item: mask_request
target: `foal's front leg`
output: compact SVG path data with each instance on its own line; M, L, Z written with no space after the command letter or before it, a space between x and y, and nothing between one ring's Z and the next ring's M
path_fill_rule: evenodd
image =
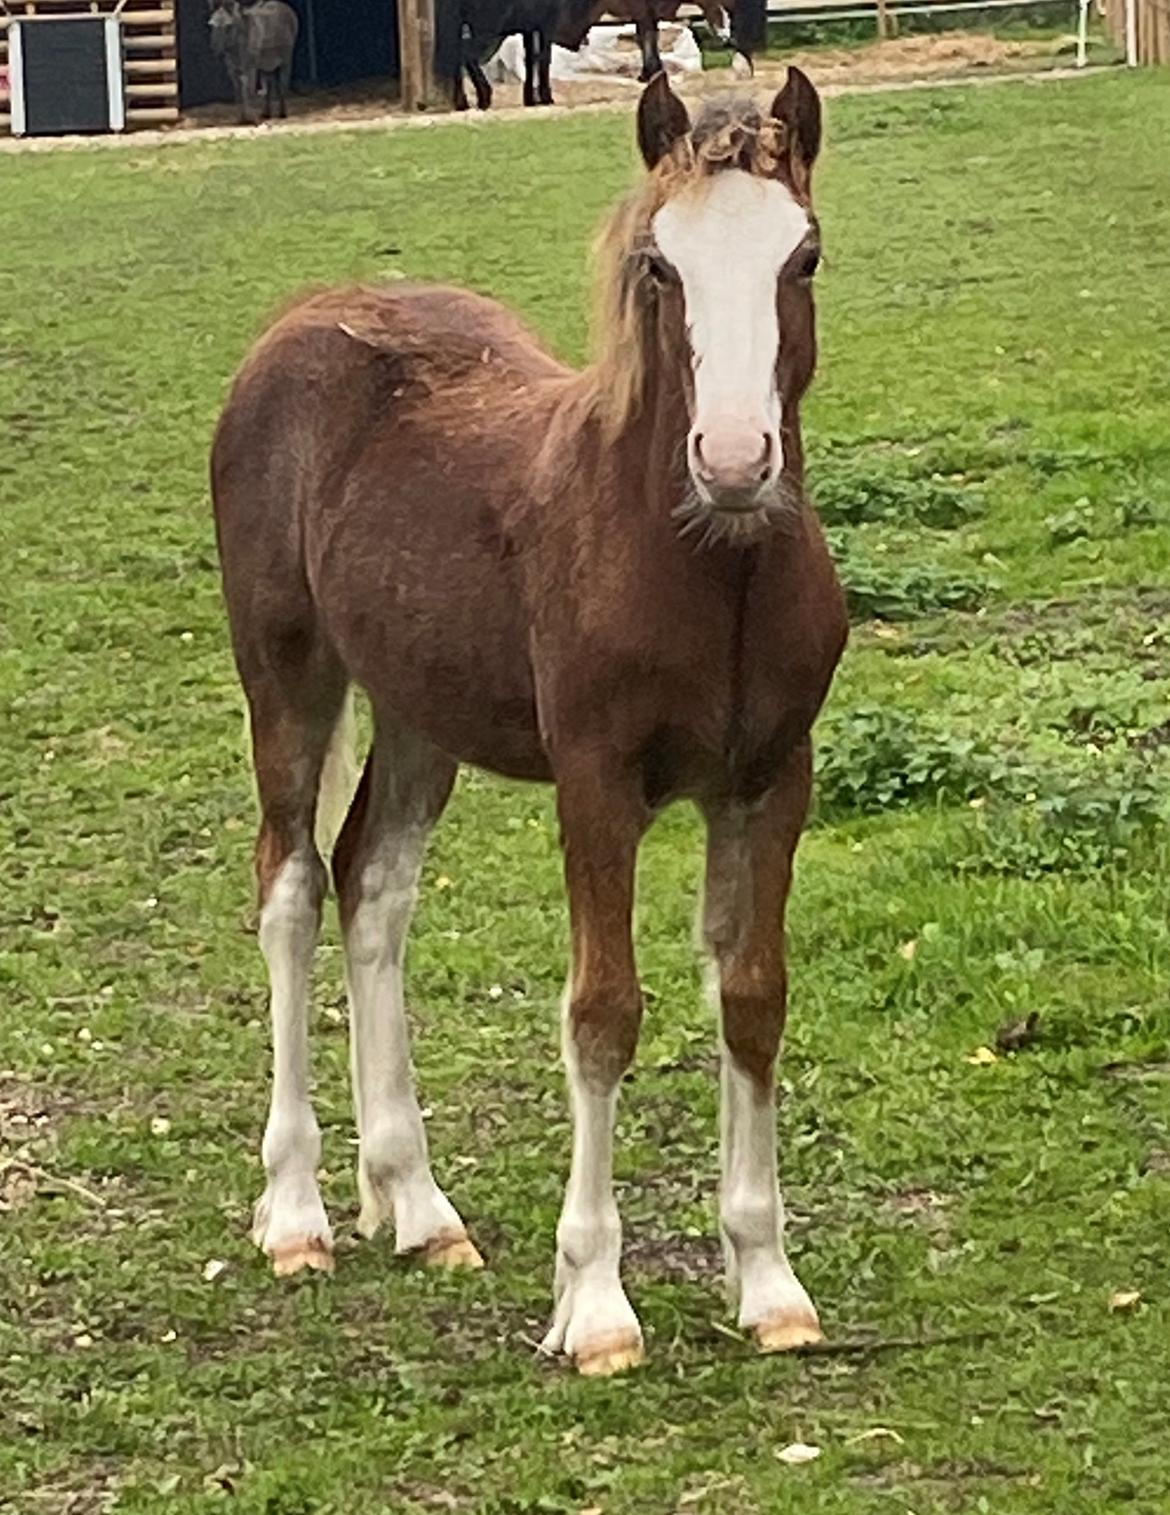
M574 1133L570 1175L557 1234L554 1320L543 1344L546 1351L565 1351L585 1375L608 1375L640 1362L643 1353L641 1328L620 1281L621 1226L612 1185L613 1128L619 1083L634 1054L643 1007L632 946L632 911L636 850L646 822L640 797L601 773L593 770L558 778L558 799L571 920L572 964L564 1007L563 1048L572 1106Z
M791 879L792 858L806 814L811 785L811 755L807 743L795 752L776 786L761 804L750 809L730 804L708 813L708 857L702 933L715 961L722 1027L721 1172L720 1214L731 1285L738 1290L740 1327L751 1330L763 1351L788 1350L822 1339L816 1311L788 1262L783 1245L784 1214L777 1178L775 1067L786 1011L784 912Z

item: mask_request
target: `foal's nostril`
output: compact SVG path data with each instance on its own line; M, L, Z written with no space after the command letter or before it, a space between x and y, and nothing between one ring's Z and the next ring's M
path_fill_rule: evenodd
M704 438L702 433L696 433L694 437L694 458L699 472L704 479L711 479L713 475L704 458L702 448Z
M765 433L763 437L763 448L760 459L758 474L760 482L767 482L771 476L772 468L772 456L773 442L771 434Z

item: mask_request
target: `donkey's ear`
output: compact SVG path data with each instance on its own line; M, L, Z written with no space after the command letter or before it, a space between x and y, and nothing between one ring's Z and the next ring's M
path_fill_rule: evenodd
M775 97L771 109L773 117L784 124L787 129L794 156L800 161L807 176L820 150L822 134L822 115L820 98L814 85L805 73L797 67L789 66L785 84Z
M690 121L685 105L671 90L665 72L658 72L646 87L640 99L637 118L638 144L647 167L652 169L671 152L675 145L689 133Z

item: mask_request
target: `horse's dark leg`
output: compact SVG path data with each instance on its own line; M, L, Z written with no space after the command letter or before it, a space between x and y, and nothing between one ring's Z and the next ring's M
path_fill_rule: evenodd
M552 44L551 36L544 30L537 34L539 44L538 67L538 97L540 104L550 106L554 104L551 86L551 72Z
M658 47L658 38L657 21L653 15L645 12L636 22L637 36L643 59L643 66L640 78L641 82L648 82L663 70Z
M248 112L248 101L246 87L246 72L242 66L237 68L229 64L234 96L237 105L240 124L250 124Z
M538 101L536 83L538 33L526 30L523 35L525 66L525 76L523 90L523 102L526 107L536 105Z
M811 747L806 741L791 755L763 803L749 807L728 803L707 810L708 846L702 934L717 969L722 1027L721 1174L720 1212L729 1279L739 1298L739 1326L752 1331L762 1351L787 1350L821 1339L816 1311L788 1262L783 1245L783 1209L777 1179L775 1068L786 1011L784 913L791 880L793 854L805 819L811 788Z
M257 78L254 70L246 67L241 70L240 83L241 109L241 120L246 124L258 124L260 117L257 86Z
M279 115L281 119L286 119L288 114L287 103L287 98L291 83L292 60L290 59L281 66L278 74L279 88Z
M491 107L493 95L492 87L480 62L476 59L467 63L467 71L472 80L476 95L477 108L481 110L487 110Z
M463 78L464 69L465 65L461 63L455 74L452 89L452 101L455 111L465 111L469 108L469 104Z
M642 1331L620 1281L621 1225L613 1191L613 1130L618 1089L635 1050L643 1007L631 938L635 859L640 838L648 820L639 775L627 764L608 760L598 748L557 754L557 793L569 903L572 949L570 982L564 1006L563 1045L574 1123L570 1174L558 1228L554 1321L544 1341L546 1350L566 1352L584 1374L610 1374L642 1359Z
M260 81L264 97L263 115L265 120L272 119L274 112L274 98L276 73L272 71L263 71L260 76Z

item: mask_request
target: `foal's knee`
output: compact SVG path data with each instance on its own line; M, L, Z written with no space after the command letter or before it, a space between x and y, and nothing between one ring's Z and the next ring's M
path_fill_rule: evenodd
M611 1087L617 1083L633 1061L642 1017L643 1001L640 987L634 985L585 987L570 992L567 1010L567 1033L576 1067L589 1081L603 1087Z
M258 902L262 919L318 917L328 886L328 874L313 843L296 845L274 828L264 825L257 840L255 863Z
M771 1081L786 1018L786 984L784 974L769 979L746 983L725 982L721 993L723 1037L727 1052L736 1066L749 1075L758 1086L763 1087Z

